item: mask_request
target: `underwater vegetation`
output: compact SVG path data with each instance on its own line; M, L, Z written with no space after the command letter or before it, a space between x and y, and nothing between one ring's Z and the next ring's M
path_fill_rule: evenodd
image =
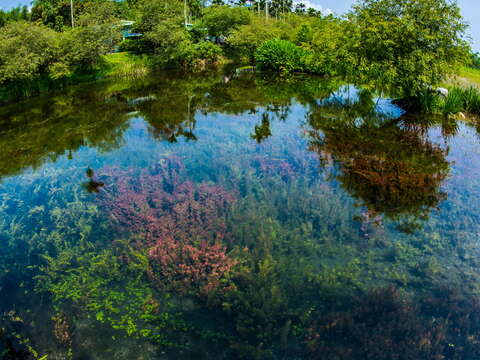
M480 290L480 250L477 239L480 229L478 168L478 125L440 116L404 114L389 101L367 91L303 75L281 77L209 73L204 75L168 76L146 81L106 83L71 90L75 96L54 95L52 103L38 100L0 110L18 123L1 124L0 141L8 149L22 149L0 172L0 355L8 359L157 359L431 359L476 360L480 351L480 307L476 298Z
M416 302L394 287L387 287L374 290L356 300L349 309L331 313L312 323L306 342L311 354L310 359L418 359L422 358L435 359L473 359L480 350L479 331L478 324L480 313L480 306L475 296L463 297L456 291L448 288L438 288L435 297L425 297Z
M234 196L218 186L203 184L198 185L183 179L184 168L180 158L172 156L163 159L153 168L143 170L135 175L135 171L123 172L118 169L109 169L101 170L102 176L109 184L98 198L100 206L108 211L113 220L125 231L129 231L138 241L138 247L147 249L148 255L154 262L152 276L158 280L159 284L170 284L180 291L187 291L192 287L198 288L204 296L218 289L221 279L228 275L237 262L226 254L226 247L223 243L227 231L225 221L226 209L234 200Z

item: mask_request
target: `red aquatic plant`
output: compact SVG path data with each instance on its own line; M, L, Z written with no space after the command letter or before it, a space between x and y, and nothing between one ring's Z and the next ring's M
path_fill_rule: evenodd
M99 197L102 207L109 211L112 219L118 226L121 231L128 230L137 240L138 246L147 248L153 264L153 277L163 284L173 285L178 289L188 291L194 287L202 294L206 294L218 288L223 277L230 272L236 263L227 253L223 241L227 233L227 228L225 219L228 206L234 200L234 196L221 187L204 183L198 184L184 179L184 168L178 157L169 157L151 168L137 172L112 168L104 169L102 178L107 185Z
M273 175L277 175L281 177L285 181L295 176L296 172L294 167L287 160L283 159L272 158L258 155L254 159L254 165L258 170L260 174Z

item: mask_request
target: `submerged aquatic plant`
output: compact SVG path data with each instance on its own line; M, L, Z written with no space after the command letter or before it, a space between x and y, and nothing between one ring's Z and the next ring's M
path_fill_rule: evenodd
M86 326L74 326L84 321L97 321L97 326L108 325L113 332L111 336L117 331L116 335L125 335L139 339L147 339L165 347L177 346L176 342L172 340L171 333L185 330L185 325L178 310L169 302L169 293L159 293L153 289L147 276L150 270L148 259L143 250L135 250L124 241L116 241L107 249L102 249L91 243L84 247L80 246L73 247L60 253L58 257L46 257L46 264L40 267L37 279L36 291L49 293L53 306L57 313L53 318L53 336L63 346L69 346L75 342L75 338L88 336ZM82 321L78 322L77 314L81 314Z
M228 256L226 247L222 243L227 231L225 220L226 210L235 197L221 187L207 184L197 184L183 179L183 164L179 158L173 156L163 160L153 168L136 173L132 171L123 171L119 169L105 169L103 175L111 185L100 197L100 201L105 209L110 212L112 217L122 230L128 230L137 240L138 247L147 248L150 257L154 262L154 277L161 283L166 283L182 290L187 291L194 287L205 295L217 289L221 278L230 272L237 262Z
M309 359L382 359L386 360L397 359L450 359L460 360L476 358L480 349L480 343L478 335L478 322L480 314L479 301L473 297L464 298L451 289L437 288L438 296L423 298L414 302L412 298L393 286L373 290L354 301L348 309L325 314L311 324L306 341L310 354Z

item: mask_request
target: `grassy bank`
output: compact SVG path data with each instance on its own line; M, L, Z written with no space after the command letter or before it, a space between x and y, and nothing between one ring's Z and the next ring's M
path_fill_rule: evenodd
M47 92L61 90L69 86L110 78L135 78L147 75L154 67L154 61L152 57L147 55L137 55L125 52L120 53L113 53L102 56L100 61L91 68L81 71L73 73L71 76L55 80L44 74L32 80L13 83L0 87L0 103L6 103L32 97Z
M143 76L148 74L154 66L154 61L152 57L147 55L137 55L126 52L121 52L119 53L113 53L102 56L102 62L96 70L96 77L100 79L105 78L125 78L123 77L131 78Z
M480 69L476 69L466 67L461 70L459 76L466 79L470 82L479 86L480 86Z
M480 87L480 69L476 69L469 67L462 67L456 76L450 79L446 82L445 86L451 85L468 86L475 86Z

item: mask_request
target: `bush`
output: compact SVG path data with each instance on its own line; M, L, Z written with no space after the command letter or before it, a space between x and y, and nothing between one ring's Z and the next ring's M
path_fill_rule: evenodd
M471 87L463 90L463 106L465 111L475 114L480 115L480 90L475 87Z
M266 41L274 39L295 40L296 32L293 26L287 23L275 21L264 22L260 17L254 17L249 25L242 25L232 32L230 36L227 39L227 48L231 55L243 58L240 60L246 60L251 64L253 64L255 60L255 51Z
M144 43L146 42L141 40L143 39L124 39L119 45L119 51L122 52L130 52L136 54L140 54L149 53L150 51L149 47Z
M451 89L446 99L445 100L443 108L443 114L446 115L455 114L460 112L464 110L463 107L463 89L459 88L454 88L452 89Z
M46 27L25 22L13 22L0 29L0 84L17 81L30 80L35 78L42 72L58 57L59 49L59 43L57 34L52 30Z
M213 6L205 8L204 12L204 16L202 20L202 25L208 29L208 34L215 37L224 36L228 36L232 30L241 25L248 25L251 21L251 14L248 9L239 7L221 6Z
M77 27L64 33L62 41L62 46L64 53L65 60L74 67L83 68L89 68L101 61L101 56L111 52L120 39L120 34L109 24L92 26Z
M200 60L204 60L209 63L215 63L219 59L222 54L222 50L221 47L210 42L205 41L194 45L195 50L196 54L196 58Z
M476 53L472 53L471 57L472 63L472 67L478 69L480 69L480 53L478 52Z
M257 66L262 70L267 70L287 72L301 71L305 70L305 59L308 54L308 52L297 46L293 43L286 40L275 39L264 42L255 53L255 58Z
M348 36L347 51L351 57L348 72L355 82L389 89L404 97L417 96L426 84L433 85L441 83L447 76L455 73L458 67L467 61L469 45L464 39L466 27L456 1L442 0L359 0L347 16L349 25L345 29Z
M430 88L426 88L419 92L417 101L412 101L412 103L418 102L418 108L423 112L428 113L432 113L436 112L440 107L441 109L442 104L441 100L438 94Z
M304 43L310 43L313 39L313 35L312 28L307 24L302 24L299 29L297 33L296 40L298 45L300 45Z
M449 92L448 96L446 98L442 98L437 92L429 88L422 90L416 98L409 102L409 104L418 103L416 108L420 109L421 111L429 113L441 113L445 115L449 115L456 114L460 112L468 112L468 113L480 115L480 90L475 87L466 88L458 87L452 87Z

